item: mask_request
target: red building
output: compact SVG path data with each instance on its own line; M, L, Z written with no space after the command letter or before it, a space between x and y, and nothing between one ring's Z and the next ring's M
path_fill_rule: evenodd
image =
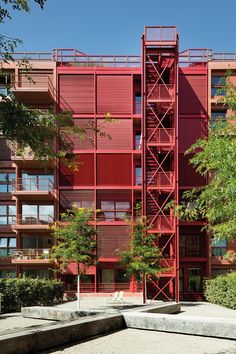
M187 50L179 53L176 27L146 27L142 40L142 56L90 56L73 49L59 49L49 53L28 53L32 67L31 73L34 83L28 80L23 68L17 66L17 62L5 64L6 72L2 75L0 84L3 91L8 83L18 99L33 109L48 110L53 106L57 113L65 110L73 112L74 123L84 127L93 126L102 128L112 139L105 138L88 129L88 135L83 142L72 136L68 138L80 164L79 171L73 172L58 161L48 162L47 167L27 153L24 160L16 154L11 144L1 137L0 159L4 162L0 167L0 276L5 277L7 273L12 273L46 277L52 276L49 261L50 249L54 241L48 225L58 219L60 213L74 203L80 206L101 210L93 224L99 231L97 242L98 265L89 268L81 290L87 292L112 292L116 290L135 292L142 290L142 284L126 278L120 266L115 250L124 247L129 237L127 218L133 218L136 203L142 202L143 214L147 216L163 257L162 264L169 269L157 279L153 278L148 281L148 296L158 299L202 299L202 280L212 273L217 274L236 267L228 260L224 260L223 256L227 249L234 249L236 245L215 244L211 248L209 236L202 229L204 222L200 221L191 223L176 219L172 211L164 208L170 200L180 201L184 190L203 185L207 181L195 173L184 154L186 150L197 138L206 136L209 117L216 115L227 116L227 109L217 104L216 90L219 86L219 79L230 66L232 70L232 81L235 77L236 67L235 55L213 52L207 49ZM72 263L63 277L68 291L74 287L76 268ZM106 113L111 113L116 122L105 122Z

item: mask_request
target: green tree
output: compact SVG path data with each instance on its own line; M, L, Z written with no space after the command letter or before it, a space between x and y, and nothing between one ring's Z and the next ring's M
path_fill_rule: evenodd
M195 189L186 191L183 196L183 204L176 207L176 211L179 217L190 220L203 219L207 220L207 229L213 237L230 241L236 239L236 141L236 127L235 123L236 101L236 88L231 81L229 77L224 78L224 86L221 90L226 90L226 95L218 102L225 106L231 113L230 117L223 121L220 117L214 122L211 121L209 125L208 137L199 140L189 148L186 154L194 154L190 159L190 162L198 173L208 179L208 184Z
M96 231L90 223L93 216L93 212L91 209L79 208L75 206L70 210L61 214L61 221L56 223L54 227L54 235L56 243L52 248L50 255L51 260L53 261L60 272L63 272L70 262L77 262L78 266L78 308L80 304L80 275L86 273L86 266L94 265L97 258L96 253Z
M164 270L160 265L161 253L157 245L157 235L147 232L151 229L149 228L147 218L142 216L140 210L139 205L136 211L136 217L130 227L131 231L130 234L130 238L128 246L126 250L118 250L117 252L120 258L120 262L126 271L126 275L133 276L139 281L142 276L143 280L143 298L144 304L146 301L146 280L147 276L152 275L156 276Z

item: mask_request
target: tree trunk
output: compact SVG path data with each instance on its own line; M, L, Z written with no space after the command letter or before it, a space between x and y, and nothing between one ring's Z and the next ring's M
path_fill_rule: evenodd
M80 308L80 274L78 274L77 277L77 308Z
M143 273L143 304L146 304L147 288L146 290L146 275L147 274Z

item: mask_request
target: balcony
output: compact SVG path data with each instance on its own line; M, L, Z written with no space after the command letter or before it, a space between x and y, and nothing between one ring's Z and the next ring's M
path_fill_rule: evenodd
M174 172L158 172L148 179L147 177L147 185L148 189L169 190L170 190L174 189L175 185L175 183Z
M15 163L20 167L25 168L42 168L42 164L48 167L53 167L54 163L52 159L46 159L48 158L42 159L35 159L34 153L33 152L30 147L25 148L23 154L19 154L18 148L16 144L12 143L10 143L11 155L11 160Z
M23 215L18 215L15 220L15 224L13 225L13 229L15 230L28 231L37 231L37 232L41 231L45 232L46 231L51 231L50 227L54 222L54 218L49 215L45 215L25 214Z
M157 233L173 233L175 230L175 220L174 216L170 215L148 215L149 222L151 227L152 227L150 231L152 234L152 232Z
M156 129L147 129L147 145L150 146L167 146L174 145L175 141L175 129L173 128L158 128Z
M16 249L15 251L14 249L12 256L11 263L16 264L20 264L24 263L31 264L36 264L49 263L50 261L50 250L48 249Z
M50 77L45 74L33 74L27 73L29 74L12 75L11 79L12 87L11 91L12 91L17 99L25 104L29 104L31 105L41 103L45 104L49 104L53 103L53 99L54 93L53 85Z
M23 200L35 200L39 201L44 200L53 200L54 196L55 196L54 191L54 185L52 181L48 178L20 178L16 180L12 180L12 195L18 197L18 199Z

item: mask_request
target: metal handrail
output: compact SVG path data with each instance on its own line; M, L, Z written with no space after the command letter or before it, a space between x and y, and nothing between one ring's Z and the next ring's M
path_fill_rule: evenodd
M16 217L16 224L23 225L45 225L54 223L54 219L51 215L45 214L18 214Z
M148 179L147 177L147 185L150 186L156 185L160 187L173 187L174 185L174 176L175 176L174 172L157 172L155 175Z
M50 249L47 248L43 249L35 249L32 248L28 249L17 249L13 250L12 259L20 260L27 259L31 260L32 259L49 259L50 257Z
M19 178L15 180L12 180L12 190L15 191L48 191L53 192L54 190L54 185L50 178L40 178L34 177L36 178Z
M145 41L156 42L173 42L177 41L177 31L175 26L146 26L145 29Z
M28 72L30 73L17 75L13 74L11 76L11 82L14 89L25 88L45 88L49 89L50 87L50 76L42 74L36 74L32 79L30 75L32 73ZM40 79L39 81L37 80Z

